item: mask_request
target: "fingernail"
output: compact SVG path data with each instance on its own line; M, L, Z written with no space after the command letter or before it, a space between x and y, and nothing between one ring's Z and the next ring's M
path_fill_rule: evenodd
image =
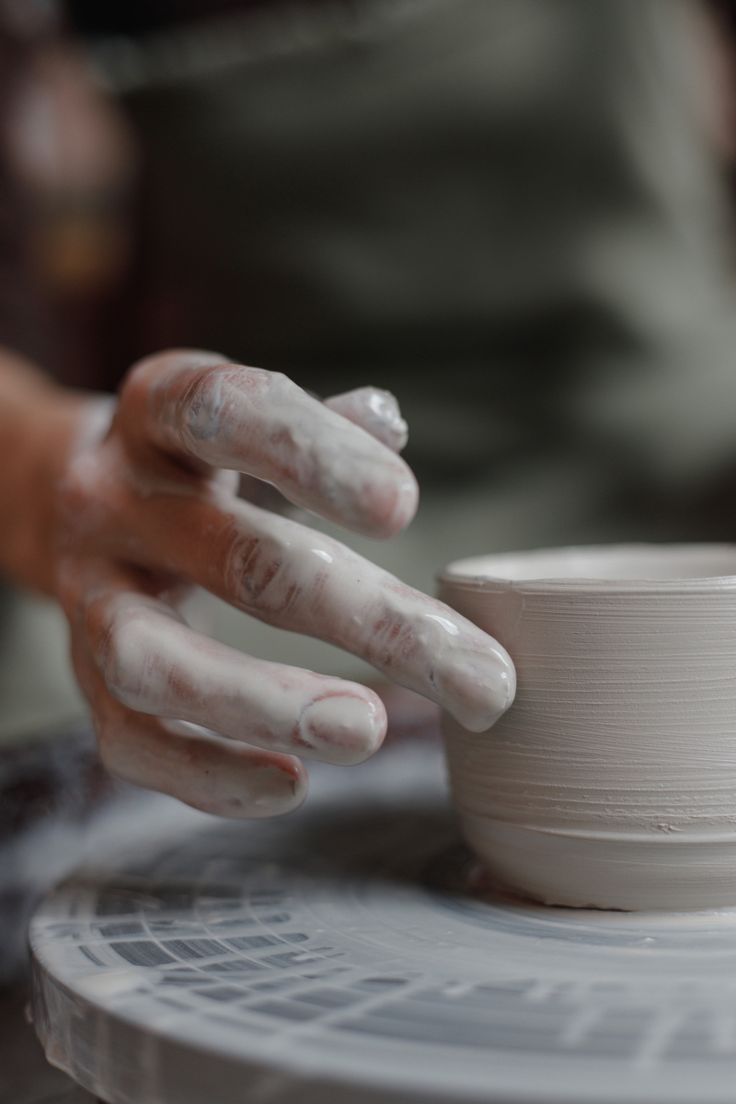
M302 745L329 762L340 764L360 763L374 753L382 743L386 727L385 710L378 699L368 700L347 695L338 695L319 699L309 704L302 713L299 722L299 735Z
M299 807L305 799L307 788L307 776L304 770L287 770L274 765L267 765L255 771L249 770L247 778L249 793L243 798L242 811L238 812L231 808L229 815L255 816L259 817L274 816L289 812Z
M406 446L408 439L408 426L401 414L398 402L391 392L375 388L369 388L366 392L366 405L370 412L371 417L370 428L374 435L394 451L399 452Z
M395 508L391 524L392 530L402 530L414 517L418 508L419 496L419 490L417 482L413 474L409 473L398 484Z
M419 490L416 479L401 461L393 460L394 465L398 464L404 466L404 471L389 470L387 479L380 481L374 480L363 489L361 516L362 523L360 527L366 534L383 538L391 536L404 529L414 517L418 506ZM367 520L372 519L372 525Z
M462 726L473 732L480 732L489 728L503 715L513 702L516 690L516 678L514 666L509 656L499 644L485 651L458 650L453 655L451 664L444 669L441 680L442 704Z

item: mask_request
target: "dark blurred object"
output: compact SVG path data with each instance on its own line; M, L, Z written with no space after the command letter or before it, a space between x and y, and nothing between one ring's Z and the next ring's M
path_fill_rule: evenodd
M8 146L8 131L18 89L31 65L36 49L55 38L58 28L53 6L30 0L26 5L20 0L0 0L0 134L3 140L0 150L0 342L43 361L50 349L45 333L46 311L42 296L36 282L25 245L33 223L33 215L14 176Z
M124 279L132 243L130 204L136 162L134 146L124 119L92 81L84 59L72 41L64 35L60 4L49 1L0 0L0 339L0 343L21 352L72 385L100 386L111 337L121 332L118 310L126 308Z
M27 920L40 895L73 864L84 829L91 816L112 795L112 786L97 758L91 733L83 731L55 733L32 740L12 742L0 747L0 947L0 984L6 983L21 968L24 958Z
M68 0L65 6L72 28L83 34L137 34L174 27L184 22L214 17L231 12L241 12L245 10L263 10L294 5L294 0L148 0L144 3L126 3L119 0L107 0L103 5L97 0ZM312 4L325 2L325 0L311 0ZM346 6L354 0L343 0Z
M94 1104L95 1098L74 1084L67 1075L51 1066L45 1057L35 1033L26 1015L29 993L26 985L20 984L11 989L0 989L0 1101L4 1104Z
M732 195L736 201L736 0L708 0L708 10L713 14L714 40L714 65L721 102L721 132L718 136L721 147L726 153L727 165L731 180Z
M706 0L707 6L721 19L723 27L728 27L736 38L736 0Z

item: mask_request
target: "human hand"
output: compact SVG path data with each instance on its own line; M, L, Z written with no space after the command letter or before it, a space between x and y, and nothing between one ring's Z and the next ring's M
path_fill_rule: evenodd
M272 483L293 503L363 533L388 537L409 523L417 506L416 480L392 448L403 445L401 418L391 397L367 388L321 404L281 374L231 364L210 352L176 351L153 356L136 365L124 382L109 428L102 434L93 424L106 415L99 407L78 426L78 439L57 474L52 587L69 619L74 670L90 704L103 760L113 773L221 816L266 816L296 807L306 794L306 774L298 755L343 764L361 762L381 745L387 723L379 696L362 685L252 658L203 636L187 625L178 609L188 587L195 583L266 623L328 640L366 659L386 676L438 702L471 730L484 731L512 703L515 687L514 666L501 646L457 613L407 586L328 536L235 498L238 471Z

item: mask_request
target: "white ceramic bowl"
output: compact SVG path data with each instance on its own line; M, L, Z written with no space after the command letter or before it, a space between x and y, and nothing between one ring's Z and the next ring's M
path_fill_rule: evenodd
M736 545L637 545L562 549L480 557L452 563L440 576L440 598L497 638L516 663L518 683L515 703L491 731L473 735L446 716L444 726L451 787L467 840L497 879L524 895L552 904L617 909L686 909L736 905Z

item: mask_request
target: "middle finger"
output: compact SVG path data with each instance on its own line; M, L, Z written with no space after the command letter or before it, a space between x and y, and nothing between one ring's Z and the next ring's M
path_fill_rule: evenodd
M123 530L138 529L138 548L145 566L167 570L186 577L239 608L270 624L321 638L362 657L392 679L438 702L468 729L479 732L491 726L513 701L515 690L515 669L503 646L450 608L406 585L339 542L287 518L277 516L215 490L208 494L187 496L161 494L139 499L129 517L120 519Z

